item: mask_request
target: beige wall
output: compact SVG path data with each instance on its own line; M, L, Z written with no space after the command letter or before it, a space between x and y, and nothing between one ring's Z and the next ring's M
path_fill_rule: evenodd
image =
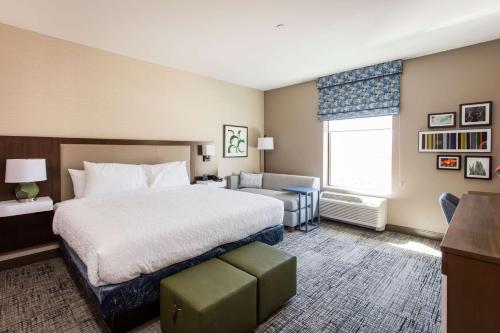
M322 160L323 148L323 124L317 120L316 116L318 100L318 95L315 81L265 92L265 134L274 138L274 150L266 152L266 171L311 175L321 177L323 170Z
M315 117L318 96L314 81L263 93L259 91L148 63L0 24L0 135L58 136L71 137L182 140L210 140L217 144L220 175L224 175L241 170L257 170L259 166L259 154L255 147L257 136L263 133L265 108L265 134L275 137L275 150L266 153L268 171L322 176L324 171L323 162L323 126ZM436 171L435 166L436 154L417 154L417 132L426 128L427 113L435 112L458 111L458 103L488 100L494 101L494 113L500 104L500 40L465 48L405 61L402 84L401 115L395 119L394 162L394 185L389 207L389 223L440 232L446 229L436 199L440 192L449 191L459 194L468 190L499 191L500 181L464 180L461 172ZM222 159L222 124L248 125L250 134L249 158ZM494 143L492 156L500 156L500 145ZM494 140L500 126L494 115Z
M436 154L417 153L417 132L427 128L427 113L457 111L459 103L493 100L493 165L500 164L500 146L497 133L500 129L500 120L497 115L500 104L500 40L404 61L404 70L401 89L401 115L394 119L394 132L393 191L389 203L389 223L397 225L437 232L443 232L447 229L437 201L440 192L448 191L460 195L470 190L476 190L500 192L500 180L496 177L492 181L474 180L464 180L463 171L457 172L436 170ZM323 176L323 126L315 117L318 96L314 81L265 92L265 134L275 138L276 150L267 154L267 170L274 172L286 172L319 176Z
M224 175L243 170L259 170L259 154L255 147L258 136L263 132L264 112L263 92L256 90L137 60L0 24L0 135L52 136L69 137L178 140L201 140L214 141L217 146L219 173ZM228 159L222 158L222 124L249 126L249 157Z

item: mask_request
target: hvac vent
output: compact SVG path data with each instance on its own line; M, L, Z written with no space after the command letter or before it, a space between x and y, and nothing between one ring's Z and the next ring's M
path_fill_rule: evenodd
M387 222L387 200L383 198L353 195L330 192L322 192L320 197L321 209L321 216L330 219L353 224L374 229L378 231L383 231Z

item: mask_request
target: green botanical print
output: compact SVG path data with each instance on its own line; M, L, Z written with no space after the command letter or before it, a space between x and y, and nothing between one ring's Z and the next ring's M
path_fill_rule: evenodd
M245 153L245 141L244 136L241 130L239 130L236 134L234 130L228 130L229 135L230 133L229 140L229 145L227 151L229 153Z

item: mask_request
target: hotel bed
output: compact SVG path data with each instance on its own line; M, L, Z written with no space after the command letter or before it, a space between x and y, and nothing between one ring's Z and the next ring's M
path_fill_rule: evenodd
M272 245L283 239L283 207L281 201L263 196L200 185L189 185L160 190L148 189L96 197L67 200L57 204L53 224L54 232L62 237L61 249L66 260L75 269L87 292L98 305L99 311L112 329L116 326L115 319L136 309L156 302L159 297L159 283L161 279L183 269L219 255L237 247L256 240Z
M50 138L28 142L28 146L35 151L39 151L38 145L42 143L47 150L47 160L54 165L49 171L52 182L48 183L57 203L54 217L53 230L60 238L60 249L73 277L83 288L89 299L95 303L99 314L113 332L128 330L159 315L159 290L160 280L179 271L256 240L273 245L283 240L283 202L268 197L199 185L190 185L193 172L216 173L217 161L203 162L197 152L198 142L187 142ZM106 174L106 168L100 169L105 177L96 182L92 169L109 163L141 167L145 172L147 185L135 190L125 189L123 183L135 184L142 183L140 177L123 177L133 168L122 167ZM101 189L114 190L113 194L86 193L97 184ZM184 168L181 175L178 168L170 169L168 173L163 172L166 163L179 167L179 162ZM78 172L84 174L83 185L77 186ZM169 188L154 188L158 181L168 184ZM122 180L105 183L116 176Z
M50 196L57 204L53 229L60 237L60 248L70 273L96 305L98 315L103 318L113 331L124 331L159 315L159 285L161 279L247 243L257 240L270 244L276 244L283 239L282 212L282 203L269 198L229 190L189 185L194 179L194 174L217 174L219 158L204 162L198 148L204 141L184 141L43 137L0 136L0 154L2 158L45 158L47 166L47 181L40 183L40 196ZM148 178L148 190L134 191L124 191L108 196L96 196L74 199L79 189L70 175L69 169L83 171L85 162L138 165L155 165L183 161L186 185L182 188L154 189ZM0 194L5 198L11 198L12 186L8 184L0 184ZM85 170L85 193L87 190L87 170Z

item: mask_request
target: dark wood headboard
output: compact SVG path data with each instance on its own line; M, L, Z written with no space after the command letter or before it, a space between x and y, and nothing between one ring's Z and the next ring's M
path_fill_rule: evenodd
M203 172L213 173L217 173L217 161L203 163L198 155L198 145L205 143L207 141L180 141L146 140L107 139L71 138L45 137L9 136L0 136L0 200L9 200L14 199L14 189L17 184L9 184L5 183L5 163L6 159L19 158L42 158L46 159L47 174L47 181L39 182L40 192L39 196L49 196L56 202L61 201L61 144L119 145L130 145L191 146L191 178L197 175L197 170L203 169Z

